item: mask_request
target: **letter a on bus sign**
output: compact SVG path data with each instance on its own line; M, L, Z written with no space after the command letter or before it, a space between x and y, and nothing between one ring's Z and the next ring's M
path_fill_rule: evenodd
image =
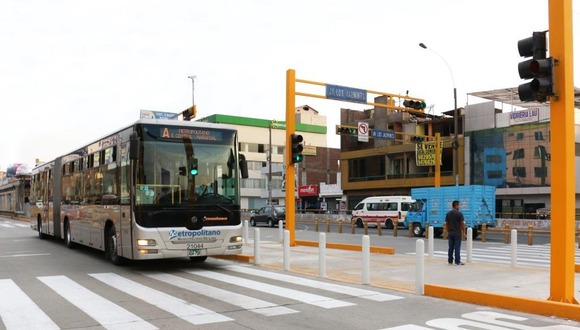
M369 124L365 122L358 122L358 141L361 142L368 142L369 140Z

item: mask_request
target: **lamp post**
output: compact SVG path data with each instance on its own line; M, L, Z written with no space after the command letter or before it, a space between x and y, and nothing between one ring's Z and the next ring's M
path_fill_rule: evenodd
M458 140L458 119L457 96L456 90L453 73L447 61L439 54L433 50L427 47L424 43L420 43L419 46L424 49L428 49L440 58L446 65L450 73L452 79L454 100L454 129L453 150L454 148L453 157L454 164L453 169L453 174L455 178L455 185L457 186L459 182L458 171L459 173L459 164L458 149L459 145Z
M192 80L192 106L195 105L194 90L194 84L196 77L195 75L191 75L187 77Z

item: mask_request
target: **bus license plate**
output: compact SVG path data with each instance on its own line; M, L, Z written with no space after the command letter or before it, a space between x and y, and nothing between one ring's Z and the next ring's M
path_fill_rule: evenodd
M206 249L188 249L188 257L197 256L205 256L207 252L206 253Z

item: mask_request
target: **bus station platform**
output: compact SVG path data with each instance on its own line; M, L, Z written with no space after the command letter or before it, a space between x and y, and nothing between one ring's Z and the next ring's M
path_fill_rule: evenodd
M352 248L350 244L344 249L338 244L332 244L333 248L326 247L324 271L321 275L318 242L296 240L296 245L289 248L289 260L286 264L291 272L326 278L345 282L361 284L441 298L547 316L553 316L580 321L580 277L580 273L574 273L574 298L576 302L557 302L550 298L550 269L515 266L462 260L466 265L448 265L446 258L436 257L430 258L425 254L423 264L424 275L423 290L416 287L417 257L413 255L392 253L389 249L377 249L370 253L370 265L366 280L363 274L363 253ZM282 242L270 241L259 241L259 266L285 272L284 249ZM242 262L255 263L255 247L253 239L244 245L243 254L234 258Z

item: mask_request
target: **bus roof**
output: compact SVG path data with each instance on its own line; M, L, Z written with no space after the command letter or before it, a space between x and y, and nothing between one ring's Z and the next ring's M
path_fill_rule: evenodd
M68 155L79 149L92 144L113 135L139 124L148 124L172 126L187 126L197 128L201 128L224 129L233 131L237 130L235 126L227 124L211 123L196 121L170 120L168 119L140 119L132 123L102 136L98 138L81 145L69 152L55 156L53 159L39 163L34 166L33 171L50 164L53 164L55 159Z

